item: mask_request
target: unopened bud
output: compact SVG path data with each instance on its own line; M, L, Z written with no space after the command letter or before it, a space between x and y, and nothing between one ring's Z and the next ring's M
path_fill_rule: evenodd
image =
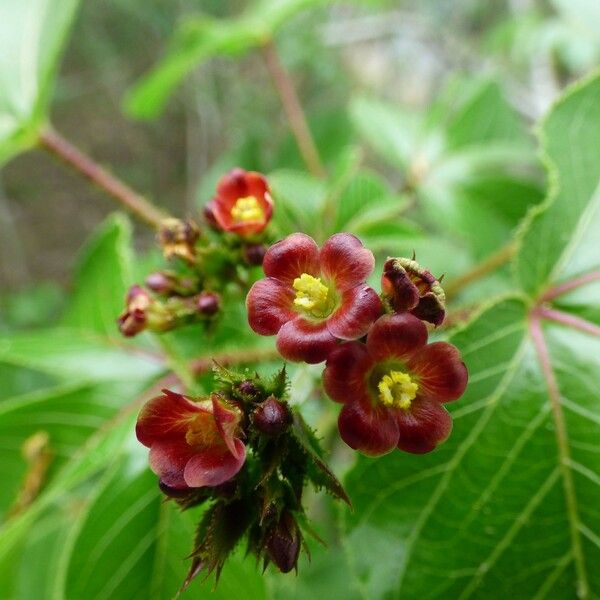
M268 399L258 405L252 414L252 423L257 430L267 436L276 436L281 434L287 429L291 422L291 415L289 410L285 404L271 395Z
M211 201L205 205L202 212L203 217L206 223L212 228L216 230L220 231L221 229L214 215L213 208L213 201Z
M301 542L301 534L295 519L290 512L284 511L275 527L270 533L267 542L267 548L268 556L281 572L288 573L297 566Z
M144 330L146 326L148 318L148 310L152 303L152 299L146 290L138 285L133 285L128 291L126 298L126 308L117 321L120 332L127 337L132 337Z
M429 322L437 326L441 324L445 317L445 293L438 280L428 271L423 268L413 259L402 258L389 258L385 263L381 282L383 295L393 311L398 313L409 312L421 319Z
M260 266L263 264L263 260L267 250L267 247L263 244L248 244L243 247L242 251L242 255L244 260L248 265L253 266Z
M166 274L162 272L154 272L147 276L146 280L146 284L148 288L155 292L159 294L167 294L173 291L174 287L174 283L173 278Z
M212 316L216 314L219 310L221 301L220 297L217 293L204 291L198 296L196 304L198 312L206 316Z
M174 218L167 218L161 224L158 236L159 242L163 249L164 254L166 258L178 256L192 263L195 259L195 245L199 237L199 230L196 224L190 221L184 221Z

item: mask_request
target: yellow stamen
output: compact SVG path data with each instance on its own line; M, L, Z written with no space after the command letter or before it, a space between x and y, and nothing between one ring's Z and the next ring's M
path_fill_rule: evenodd
M191 421L185 436L186 442L191 446L202 448L207 448L219 443L221 439L216 426L213 415L209 413L198 413Z
M256 221L260 221L264 219L264 211L254 196L246 196L238 199L231 210L231 215L234 221L238 223Z
M322 283L320 278L316 278L306 273L302 273L300 277L295 279L293 283L293 287L296 291L296 295L294 301L294 305L311 315L317 317L322 317L327 316L331 311L331 300L329 292L329 288Z
M379 393L379 397L382 403L387 406L396 408L407 409L411 406L411 402L415 397L418 389L418 385L412 381L411 377L407 373L391 370L389 373L383 376L378 385Z

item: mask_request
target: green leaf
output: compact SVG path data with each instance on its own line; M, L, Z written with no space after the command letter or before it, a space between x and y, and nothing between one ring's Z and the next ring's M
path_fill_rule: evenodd
M450 339L460 349L469 371L469 385L463 398L449 406L455 426L449 440L427 456L412 456L396 452L375 461L362 457L345 482L356 511L345 516L348 551L357 589L368 598L505 598L517 591L522 598L594 597L600 595L600 575L594 567L600 558L600 516L595 508L600 502L600 459L597 442L600 431L600 399L597 392L597 374L600 369L600 332L598 311L584 309L597 306L600 259L597 252L597 184L600 173L600 154L597 148L597 100L600 89L600 75L570 89L543 124L543 138L549 157L548 166L554 182L550 200L534 213L522 242L520 265L526 256L532 273L540 275L527 288L531 298L508 298L491 306ZM567 278L574 290L565 297L555 285ZM553 256L553 269L546 269L548 252ZM576 213L566 220L567 207ZM574 158L585 160L580 168Z
M0 164L15 154L34 145L40 128L46 120L54 79L56 75L60 58L79 4L78 0L3 0L0 24Z
M165 368L161 358L147 352L131 348L124 344L110 343L98 336L67 328L56 328L31 332L15 333L9 336L0 336L0 363L24 367L47 374L56 379L70 382L93 381L116 381L120 380L143 381L155 376Z
M127 93L125 100L125 109L130 115L142 119L152 119L160 115L175 88L190 71L214 56L238 56L260 46L272 38L281 26L301 10L321 4L325 4L325 0L264 0L250 5L246 12L236 19L217 19L206 16L188 19L179 27L171 41L165 57Z
M132 280L131 227L127 219L120 215L114 215L106 220L85 247L75 273L75 287L64 317L64 324L73 327L122 341L116 322L118 315L123 312L126 292Z
M550 188L546 203L539 209L533 211L521 239L522 246L517 263L518 278L523 288L533 296L550 283L556 283L600 269L600 256L597 243L600 224L600 110L600 75L596 74L585 83L577 85L559 101L550 113L542 126L541 137L546 164L549 172Z

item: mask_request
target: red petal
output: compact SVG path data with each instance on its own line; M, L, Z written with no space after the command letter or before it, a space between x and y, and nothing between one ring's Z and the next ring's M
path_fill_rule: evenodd
M364 247L359 239L353 235L346 233L340 233L332 236L326 241L320 252L320 259L321 271L326 278L335 281L336 286L339 291L344 291L364 282L374 269L375 260L372 252Z
M299 362L303 361L310 364L315 364L326 360L329 354L337 345L336 340L328 331L326 321L316 323L297 317L296 319L289 321L280 329L277 339L277 349L284 358L291 361Z
M350 447L359 451L368 456L378 456L388 453L396 447L399 435L397 422L394 413L382 407L373 407L363 402L351 402L343 407L338 419L338 425L341 437Z
M276 278L291 287L295 278L299 277L303 272L315 276L319 276L319 253L317 243L310 237L301 233L294 233L270 247L263 260L263 269L266 276Z
M235 454L230 453L228 449L224 447L212 447L200 453L194 455L185 466L184 473L185 483L190 487L217 486L227 481L236 475L239 471L244 463L246 454L245 445L238 439L234 440L236 448Z
M293 289L277 280L272 278L267 278L258 281L252 286L246 298L249 326L256 332L262 335L275 335L286 322L296 317L297 313L291 309L295 295Z
M462 361L460 353L456 347L451 344L443 342L436 342L426 346L410 359L409 366L411 373L416 375L419 379L420 393L443 402L455 400L463 394L468 381L468 373L465 365Z
M398 448L411 453L420 454L432 451L437 445L448 437L452 429L452 418L440 403L430 399L417 397L413 402L409 410L397 410L397 416L399 435Z
M168 439L172 440L184 438L191 420L200 412L204 412L202 408L182 395L163 389L163 394L147 402L140 412L136 425L136 437L143 445L150 447L157 441Z
M340 339L349 340L357 339L365 335L371 325L381 315L381 301L375 290L368 286L363 284L345 291L342 295L340 308L330 316L327 322L328 328L331 334Z
M323 385L328 396L335 401L342 403L360 401L368 401L367 391L365 378L368 371L373 364L365 345L361 343L355 342L340 345L329 354L323 376Z
M152 445L149 456L149 461L152 471L157 474L162 482L170 487L181 489L187 487L184 477L184 470L187 463L194 455L194 450L183 440L180 442L157 442Z
M222 438L230 452L235 458L239 458L238 454L239 448L236 444L235 434L237 433L239 422L241 418L241 412L237 409L225 403L223 399L216 393L211 394L214 418L219 432Z
M406 359L426 344L428 335L426 327L423 322L411 315L405 314L384 315L375 322L368 333L367 342L367 347L374 360L379 361L385 360L391 357Z

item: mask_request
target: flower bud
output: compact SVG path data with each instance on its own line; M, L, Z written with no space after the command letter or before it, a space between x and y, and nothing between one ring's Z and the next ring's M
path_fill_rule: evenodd
M159 231L158 238L166 259L175 256L185 259L189 262L194 262L195 258L195 245L199 237L199 230L196 224L190 221L184 221L174 218L168 218L162 221Z
M118 325L119 329L124 336L129 337L135 336L146 328L148 317L148 310L152 303L152 299L146 290L138 285L132 285L128 291L126 298L126 309L118 319Z
M198 297L196 303L197 309L202 315L210 317L216 314L219 310L221 301L220 297L217 293L204 291Z
M259 390L252 381L248 380L244 380L239 384L238 389L242 394L251 398L255 398L259 394Z
M266 400L258 405L252 414L252 423L257 430L267 436L277 436L284 432L291 423L291 415L285 403L281 402L272 395Z
M445 294L438 280L428 271L423 268L414 260L400 257L401 258L389 258L385 263L381 281L383 296L394 312L398 313L409 312L418 318L429 322L437 326L441 324L445 317Z
M174 287L174 282L172 277L163 272L155 272L148 275L145 282L147 287L158 294L167 294L173 291Z
M267 247L263 244L245 244L242 250L242 255L244 260L248 265L253 266L261 266L263 263L263 259L267 251Z
M214 215L213 209L213 205L214 201L210 201L203 207L202 214L205 221L211 228L215 230L220 231L221 229Z
M267 549L268 555L272 562L278 567L281 572L286 573L297 567L301 541L301 534L295 519L289 511L284 511L274 529L271 531L267 540Z

